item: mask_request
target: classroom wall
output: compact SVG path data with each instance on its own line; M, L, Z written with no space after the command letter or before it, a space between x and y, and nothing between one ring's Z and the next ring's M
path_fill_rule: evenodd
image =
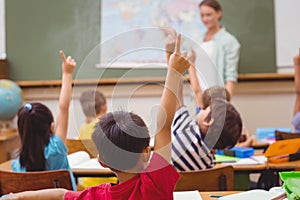
M258 127L292 127L291 123L295 96L293 81L279 81L245 82L238 83L232 102L241 113L244 123L253 135ZM108 111L121 109L133 111L143 117L152 132L155 130L155 123L152 123L151 116L155 116L160 99L162 88L160 85L150 85L131 84L127 85L120 85L117 89L112 86L101 86L100 88L107 97L108 107ZM41 101L51 108L56 117L58 109L58 102L59 88L36 88L32 89L28 88L23 90L25 95L25 100L30 102L35 101ZM84 119L78 99L82 91L94 88L90 86L82 86L75 89L73 93L73 100L71 104L68 137L77 137L79 126L83 123ZM190 111L194 113L194 101L189 86L185 83L184 92L184 101Z
M284 68L288 68L293 65L293 56L299 52L300 44L300 37L299 39L300 32L300 28L298 20L300 19L300 14L299 10L300 6L300 0L274 0L275 27L276 55L276 63L278 67Z
M61 62L57 52L62 49L69 55L74 57L81 68L80 78L85 79L93 79L102 75L103 70L95 67L99 63L100 56L99 47L101 30L108 29L108 27L100 28L101 21L108 20L105 18L101 19L101 15L106 6L101 6L101 1L104 5L106 1L90 0L54 0L50 1L46 0L7 0L6 3L5 27L6 31L6 48L7 58L10 64L9 73L9 78L16 81L49 80L59 80L60 74L59 68L54 68ZM230 32L237 37L241 44L241 51L239 69L239 74L252 73L263 73L276 72L275 57L275 40L273 0L227 0L221 2L224 9L222 23L226 28ZM129 29L124 31L135 29L138 27L148 27L153 26L151 16L158 11L156 9L151 10L152 6L148 8L144 6L147 12L142 12L141 17L148 23L141 23L142 20L137 19L133 16L119 22L119 24L132 24ZM157 70L146 69L136 71L129 74L133 77L154 77L161 76L161 73L153 73ZM199 12L197 7L198 1L193 0L189 3L195 4L187 12L193 14L191 19L200 22ZM109 78L122 76L124 71L108 69L102 76ZM183 21L175 15L175 21L179 20L179 23L169 23L164 25L176 27L176 24L190 24L189 18ZM110 48L115 45L120 49L119 43L111 45L109 42L102 40L101 49L103 54L106 44ZM176 1L175 8L185 7L188 3L184 0ZM189 32L194 32L196 36L201 34L201 28L197 26L193 26ZM123 1L129 8L142 1ZM118 2L113 1L109 1L119 14ZM132 53L132 51L124 52L121 51L116 58L125 54ZM162 2L157 0L147 2L155 5ZM113 29L118 23L109 23L109 28ZM113 32L112 36L125 36L117 32ZM145 34L137 31L138 38ZM173 1L168 1L167 5L171 6ZM160 21L160 17L153 21ZM174 21L172 15L170 21Z
M5 47L6 43L5 38L5 27L4 29L5 25L5 2L4 0L0 0L0 59L5 59L6 57L6 51Z

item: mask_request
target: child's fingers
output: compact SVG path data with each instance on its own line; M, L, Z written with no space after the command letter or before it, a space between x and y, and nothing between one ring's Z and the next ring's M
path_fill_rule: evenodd
M175 29L171 29L171 33L170 34L174 37L172 38L176 38L177 33L176 33Z
M181 54L182 57L186 59L188 58L189 52L185 51L184 50Z
M170 35L174 37L176 37L176 33L175 29L167 27L163 29L163 31L165 35L166 36Z
M67 62L68 60L70 62L72 59L71 55L70 57L69 55L67 58Z
M61 57L64 63L66 60L66 58L64 53L61 49L59 52Z
M176 38L175 48L175 52L176 54L180 54L180 48L181 34L178 34Z
M76 66L76 62L73 58L71 61L71 64Z

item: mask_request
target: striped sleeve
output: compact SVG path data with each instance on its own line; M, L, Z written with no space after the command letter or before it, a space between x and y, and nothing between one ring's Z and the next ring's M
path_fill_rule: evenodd
M214 159L213 155L206 145L202 139L199 127L197 123L189 114L187 108L183 106L176 111L172 126L172 161L173 165L177 170L182 171L189 171L205 169L210 168L214 166Z

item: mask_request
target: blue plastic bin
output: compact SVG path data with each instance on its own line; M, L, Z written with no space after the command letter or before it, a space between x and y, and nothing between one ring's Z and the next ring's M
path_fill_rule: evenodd
M234 151L235 155L235 157L243 158L247 158L253 156L254 154L254 148L250 147L234 147L230 150Z

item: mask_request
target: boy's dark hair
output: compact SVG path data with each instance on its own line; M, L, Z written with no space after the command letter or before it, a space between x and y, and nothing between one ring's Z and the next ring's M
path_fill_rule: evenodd
M215 98L217 99L212 99L211 110L210 115L209 113L208 119L213 118L214 120L213 124L209 128L205 138L205 142L209 148L220 149L227 149L233 147L238 141L241 135L242 129L242 121L239 113L232 104L222 99Z
M19 135L21 140L20 159L20 165L28 171L41 171L46 170L46 160L44 154L44 150L45 146L49 143L51 135L53 134L51 131L51 124L54 120L51 111L44 105L40 103L31 103L24 106L18 111L18 118L17 122Z
M112 169L116 171L124 171L132 168L136 166L142 152L149 145L150 139L149 132L147 127L143 120L137 115L130 112L122 111L114 111L116 112L106 113L96 125L95 130L92 136L93 141L97 148L99 155L100 160Z
M218 98L223 99L229 101L230 101L231 97L227 89L223 87L219 86L212 86L204 91L202 97L203 105L203 109L207 108L210 104L211 106L211 99Z
M103 105L107 104L106 103L106 99L102 92L101 92L97 90L90 90L86 91L81 94L80 101L82 109L85 115L85 116L92 117L96 117L97 114L101 113Z

